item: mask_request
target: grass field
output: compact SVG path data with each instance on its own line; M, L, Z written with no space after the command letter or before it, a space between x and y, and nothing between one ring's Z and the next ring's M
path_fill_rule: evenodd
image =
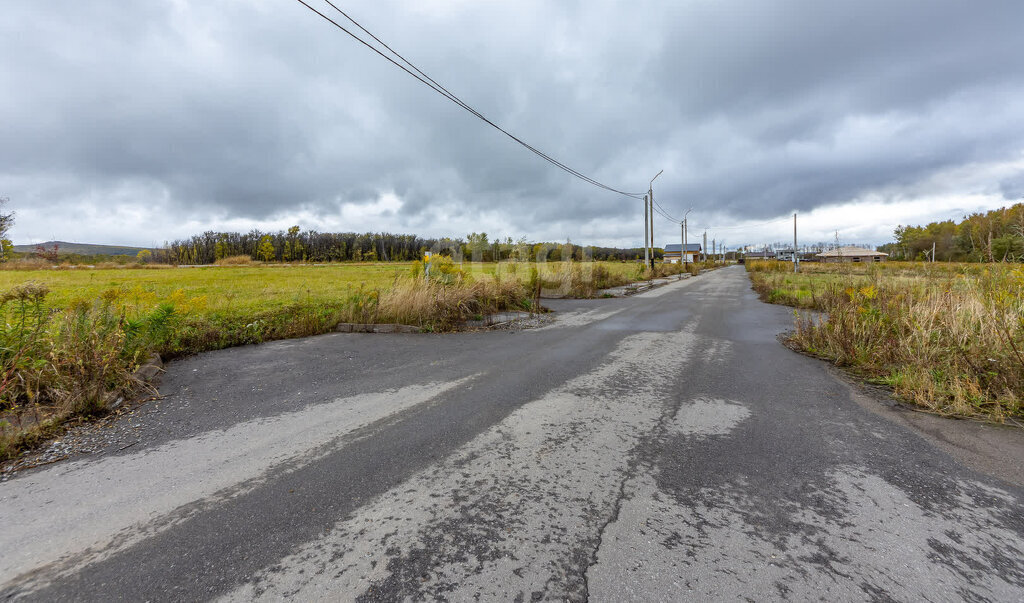
M359 291L386 291L411 273L413 262L384 262L380 263L344 263L317 265L300 264L191 267L187 268L157 267L146 269L128 269L122 268L0 271L0 292L28 282L40 284L48 288L47 303L51 308L65 309L84 300L89 301L116 294L118 304L132 316L146 313L159 303L171 303L193 315L253 314L300 303L333 303L346 298ZM554 262L539 265L507 263L467 263L460 268L473 281L507 280L528 281L531 266L538 266L541 277L551 289L557 286L556 280L566 269L566 263ZM603 273L595 284L598 289L640 280L644 277L636 263L610 262L575 264L587 277L587 267Z
M509 309L537 310L540 292L590 298L604 288L680 271L678 266L660 266L652 273L635 263L605 262L529 264L455 264L439 257L432 266L430 282L422 278L423 266L418 263L353 263L318 265L255 265L247 259L239 265L178 268L173 267L22 269L31 266L6 265L0 274L0 457L7 458L56 430L69 419L102 413L116 397L131 396L138 386L131 373L154 351L167 358L227 347L330 332L339 322L412 324L428 331L450 330L468 318Z
M58 270L0 271L0 290L6 290L29 281L49 287L48 303L54 308L67 308L77 301L99 299L104 292L117 291L123 304L131 311L149 311L156 303L167 302L190 306L188 311L203 314L222 312L257 312L305 301L331 301L353 289L389 289L397 278L408 274L410 264L390 263L370 264L292 265L268 266L216 266L188 268L118 269L95 269L81 268Z
M799 315L790 342L799 349L847 367L874 382L891 386L899 398L940 414L1019 424L1024 415L1024 267L1017 264L961 264L896 262L877 264L803 264L799 274L792 273L792 263L754 262L747 265L754 287L766 301L822 311L824 316Z

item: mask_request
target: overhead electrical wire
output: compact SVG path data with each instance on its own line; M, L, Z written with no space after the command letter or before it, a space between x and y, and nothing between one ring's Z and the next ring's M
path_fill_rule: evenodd
M400 63L338 22L309 4L304 0L296 0L302 5L422 83L540 157L562 170L590 184L608 191L636 199L642 199L644 194L623 191L602 183L570 167L529 144L489 119L433 79L369 31L329 0L324 0L328 5L369 36L406 65Z
M681 223L682 221L672 217L655 199L653 205L656 206L656 211L668 220L674 223Z

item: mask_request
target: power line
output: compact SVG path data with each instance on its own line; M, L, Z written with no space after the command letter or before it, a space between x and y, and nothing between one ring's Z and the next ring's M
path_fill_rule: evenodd
M418 68L339 8L329 0L325 2L409 67L403 65L322 12L313 7L304 0L296 0L301 4L348 35L422 83L540 157L553 165L574 176L597 187L622 195L637 199L643 199L643 193L626 192L604 184L566 165L527 143L483 115Z
M681 223L681 221L673 217L655 200L654 204L657 208L658 213L668 220L674 223Z
M682 222L676 219L667 213L664 209L659 207L655 208L655 211L664 218L674 224L678 224Z

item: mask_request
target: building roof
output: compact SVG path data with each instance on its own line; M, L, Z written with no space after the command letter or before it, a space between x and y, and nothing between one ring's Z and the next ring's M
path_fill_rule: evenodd
M887 256L887 253L854 246L846 246L836 249L830 250L817 254L818 257L862 256Z
M745 257L774 257L776 253L769 251L755 251L751 252L744 253Z
M663 248L665 252L679 253L682 246L682 244L669 244ZM701 244L697 243L688 243L686 246L686 252L699 252L701 249Z

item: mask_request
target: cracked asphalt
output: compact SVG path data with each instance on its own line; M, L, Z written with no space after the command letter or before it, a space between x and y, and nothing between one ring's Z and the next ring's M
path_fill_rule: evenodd
M0 484L0 596L13 600L329 600L333 601L474 600L663 601L725 599L996 601L1024 600L1024 431L939 419L902 410L888 398L851 383L824 363L789 351L777 339L792 324L792 310L758 302L742 268L727 268L622 299L552 302L557 318L542 328L438 335L335 334L209 353L169 364L160 389L164 397L111 424L107 449L18 474Z

